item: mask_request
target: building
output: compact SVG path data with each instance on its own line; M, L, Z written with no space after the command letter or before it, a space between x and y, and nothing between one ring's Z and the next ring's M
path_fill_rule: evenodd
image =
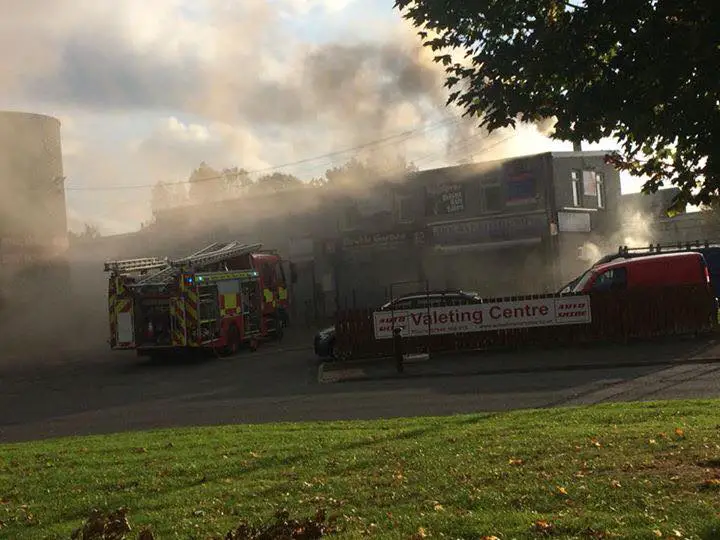
M344 307L375 306L398 294L425 288L464 288L488 296L552 292L588 267L582 256L583 246L600 241L618 229L620 181L618 172L604 162L605 152L563 152L532 155L505 160L422 171L394 179L380 179L364 185L331 185L320 188L304 187L157 212L155 223L143 232L147 251L132 256L156 254L170 255L186 253L208 242L234 239L261 242L296 263L298 279L293 291L294 316L310 320L325 319Z
M319 265L333 268L336 302L339 307L377 304L384 299L409 290L460 288L477 292L485 296L510 296L554 291L587 268L587 263L582 256L584 246L600 241L617 230L620 193L620 174L604 161L605 152L555 152L419 172L401 182L387 183L374 189L371 197L347 202L340 212L338 237L324 239Z
M680 190L674 187L660 190L652 194L636 193L622 195L621 210L622 234L619 243L633 247L641 247L653 244L684 244L698 242L711 242L720 243L720 215L717 210L681 212L671 217L667 212Z
M19 112L0 112L0 266L3 280L16 279L23 275L27 276L41 268L60 268L63 255L67 248L67 223L60 127L60 122L54 118L38 114Z

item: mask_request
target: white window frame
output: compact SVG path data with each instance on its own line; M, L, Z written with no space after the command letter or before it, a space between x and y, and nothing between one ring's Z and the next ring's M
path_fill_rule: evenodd
M572 187L573 207L580 207L582 206L580 182L581 182L581 173L577 170L572 170L571 173L571 183Z
M596 173L597 195L597 207L600 209L604 209L606 204L605 197L606 199L605 188L605 177L604 173L600 173Z

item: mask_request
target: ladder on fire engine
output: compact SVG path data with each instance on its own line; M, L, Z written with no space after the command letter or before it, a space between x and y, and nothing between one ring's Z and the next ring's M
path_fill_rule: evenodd
M155 257L150 257L146 258L140 258L105 262L103 270L107 272L122 273L143 272L161 268L168 267L169 263L167 259L163 259Z
M133 286L138 287L146 285L162 285L170 282L174 279L179 270L183 269L193 271L203 266L223 261L238 256L255 252L261 248L263 244L255 244L247 245L236 242L228 243L214 243L186 257L180 259L170 260L167 267L136 282Z
M660 244L662 243L652 244L646 247L638 247L620 246L618 250L618 254L639 253L646 252L649 254L654 254L661 253L664 251L676 251L698 249L720 246L720 242L711 242L706 240L702 241L683 242Z
M262 248L262 244L244 244L234 241L225 244L215 243L194 254L184 258L170 261L170 264L176 268L184 268L195 269L199 267L224 261L231 258L255 252Z

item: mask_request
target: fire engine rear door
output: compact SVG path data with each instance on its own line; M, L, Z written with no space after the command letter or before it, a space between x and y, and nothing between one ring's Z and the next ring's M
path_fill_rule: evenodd
M130 349L135 347L135 332L133 316L133 300L128 298L116 299L115 306L115 320L113 341L115 344L115 348L122 349Z

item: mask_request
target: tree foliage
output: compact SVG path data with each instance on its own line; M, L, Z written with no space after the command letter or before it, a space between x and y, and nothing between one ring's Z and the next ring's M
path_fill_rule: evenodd
M257 182L252 186L252 190L256 192L275 192L292 188L301 187L303 184L301 180L295 176L290 174L277 172L265 175L258 178Z
M386 160L382 165L377 163L369 163L356 158L353 158L341 166L331 168L326 171L323 179L316 179L312 181L312 185L339 185L352 183L367 184L372 181L392 176L401 176L418 170L414 163L408 163L402 156L395 156L390 160Z
M447 73L446 86L451 89L450 102L458 104L490 131L517 124L518 119L534 122L547 118L558 118L553 137L560 140L596 142L605 137L615 137L621 148L607 158L620 169L647 178L644 190L652 193L664 184L672 183L682 189L673 207L680 209L687 203L706 204L720 191L720 81L716 73L720 60L720 0L416 0L396 0L395 5L417 28L426 45L436 51L436 61L444 65Z
M189 190L189 195L191 200L196 203L203 203L221 200L226 192L226 181L221 172L211 167L206 162L202 162L191 174L188 181L190 185Z

